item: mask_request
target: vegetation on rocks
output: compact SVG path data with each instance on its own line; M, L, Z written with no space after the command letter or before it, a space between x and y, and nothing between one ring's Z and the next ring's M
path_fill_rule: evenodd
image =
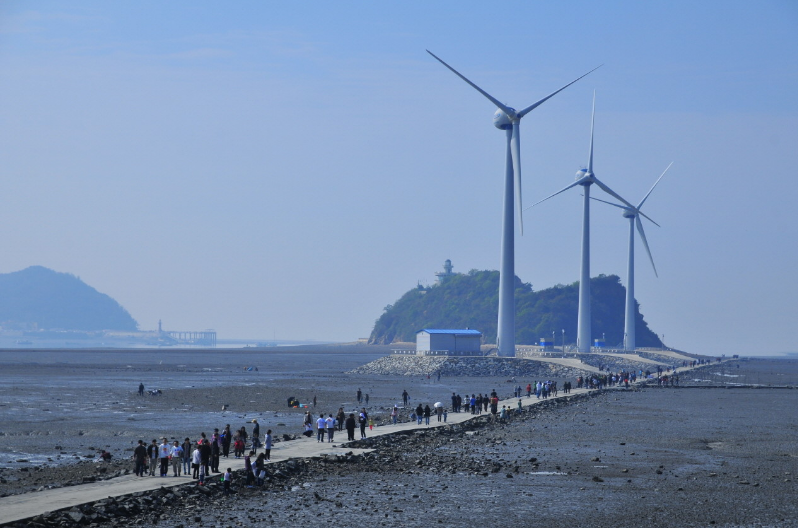
M388 306L376 322L370 338L371 344L389 344L395 342L414 342L416 331L425 328L455 329L472 328L482 331L485 343L495 343L497 330L499 272L471 270L468 274L454 275L441 284L430 287L418 287L409 291L393 304ZM553 331L559 347L564 328L567 343L574 343L577 329L578 282L534 291L531 285L515 277L516 324L516 344L536 345L542 337L551 337ZM625 302L626 291L617 275L600 275L591 279L592 330L594 336L606 335L606 344L611 347L623 343ZM636 302L635 307L637 347L659 347L663 344L645 321Z

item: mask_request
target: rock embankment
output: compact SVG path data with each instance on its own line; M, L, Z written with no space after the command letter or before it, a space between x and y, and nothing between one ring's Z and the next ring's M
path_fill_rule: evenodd
M575 378L581 375L589 375L587 371L557 364L520 358L423 356L401 355L389 355L352 370L350 374L368 375L403 376L436 375L440 372L442 376L506 377L559 378Z

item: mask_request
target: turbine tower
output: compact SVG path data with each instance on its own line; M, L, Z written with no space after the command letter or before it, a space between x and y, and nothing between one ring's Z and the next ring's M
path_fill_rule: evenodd
M497 338L498 356L515 357L514 246L514 200L517 205L520 232L523 236L523 215L521 185L520 140L520 119L553 96L598 68L590 71L529 106L519 111L503 104L476 85L433 53L427 50L430 55L493 103L498 108L493 117L494 126L505 131L507 143L506 152L502 231Z
M596 198L592 199L623 209L622 215L629 220L628 256L626 290L624 341L624 350L631 351L636 350L635 317L634 274L634 237L635 225L647 253L656 277L658 276L644 231L640 216L644 217L655 225L660 226L656 222L642 212L641 209L646 200L673 163L671 162L637 206L631 207L617 204Z
M578 185L583 187L584 196L581 253L581 267L579 293L578 314L577 348L580 353L591 352L591 317L590 294L590 229L589 220L590 188L593 183L628 207L634 207L594 176L593 169L593 139L595 107L595 92L594 92L591 122L591 133L588 165L586 169L582 169L576 173L576 181L557 192L536 203L532 207Z

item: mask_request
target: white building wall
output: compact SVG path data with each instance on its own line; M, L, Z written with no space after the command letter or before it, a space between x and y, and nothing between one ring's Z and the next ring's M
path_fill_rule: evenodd
M430 350L430 334L422 331L417 333L417 342L416 351L426 351Z

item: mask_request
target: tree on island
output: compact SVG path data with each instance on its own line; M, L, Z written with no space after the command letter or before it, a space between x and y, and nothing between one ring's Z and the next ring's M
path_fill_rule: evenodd
M393 304L387 306L375 324L369 342L375 344L389 344L395 342L414 342L417 331L423 328L472 328L482 331L486 343L496 343L499 271L473 270L466 274L454 275L442 283L429 287L418 287L409 291ZM530 283L525 283L515 277L516 319L516 343L531 345L539 342L541 338L554 336L559 347L563 328L568 343L574 343L577 326L578 282L567 285L559 285L535 292ZM592 325L594 339L605 334L607 347L623 344L625 299L625 289L617 275L600 275L591 279ZM645 321L636 302L635 307L637 347L661 347L662 343Z

